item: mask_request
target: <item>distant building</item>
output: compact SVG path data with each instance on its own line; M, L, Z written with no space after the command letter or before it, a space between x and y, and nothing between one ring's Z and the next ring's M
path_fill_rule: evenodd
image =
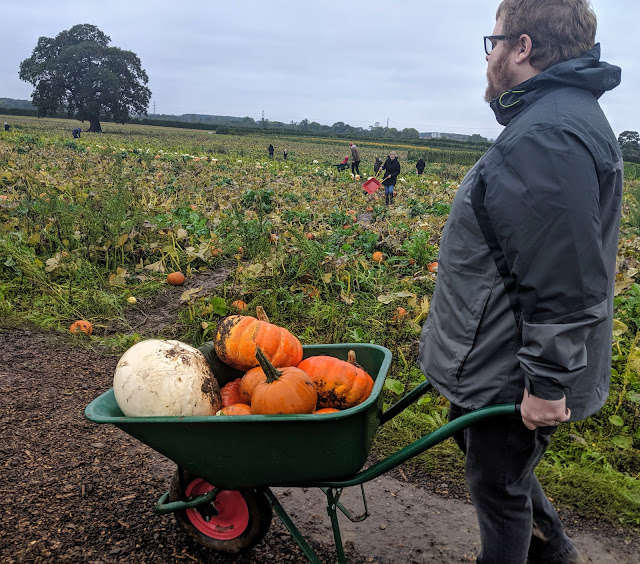
M470 136L469 135L453 133L433 132L421 132L419 135L421 139L443 138L447 138L464 141L468 140Z

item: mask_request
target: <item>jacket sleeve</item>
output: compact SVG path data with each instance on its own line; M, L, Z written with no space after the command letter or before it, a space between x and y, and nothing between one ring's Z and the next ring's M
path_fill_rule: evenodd
M533 395L546 399L560 399L579 379L588 377L586 340L593 328L608 318L607 292L609 283L603 255L599 198L599 185L594 158L585 144L570 131L558 127L541 131L532 131L521 137L504 151L504 159L486 178L485 207L515 285L515 290L521 310L522 343L517 355L525 376L526 387Z

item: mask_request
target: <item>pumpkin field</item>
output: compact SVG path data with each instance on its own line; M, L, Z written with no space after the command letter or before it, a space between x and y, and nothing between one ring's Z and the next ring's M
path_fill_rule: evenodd
M230 314L254 315L262 307L272 322L287 329L305 345L333 343L369 343L385 346L394 354L382 395L389 406L425 379L416 365L419 337L437 278L438 243L457 188L470 165L428 161L424 175L416 175L415 162L406 156L430 148L403 143L356 141L362 154L361 179L335 167L349 152L348 139L299 137L280 134L218 135L209 131L105 123L104 132L71 139L72 120L22 118L0 137L0 328L4 331L35 331L54 336L57 342L112 357L148 338L176 339L197 347L212 339L219 322ZM560 426L537 472L543 487L556 504L638 537L640 527L640 181L630 176L625 182L616 286L612 386L606 406L588 420ZM374 455L383 457L447 422L448 401L431 391L377 431ZM462 456L453 442L448 440L407 463L408 469L443 478L455 488L464 489ZM386 206L382 190L368 195L361 186L373 173L373 161L396 150L402 168L392 206ZM275 145L275 158L268 158L268 143ZM0 378L12 368L1 361Z

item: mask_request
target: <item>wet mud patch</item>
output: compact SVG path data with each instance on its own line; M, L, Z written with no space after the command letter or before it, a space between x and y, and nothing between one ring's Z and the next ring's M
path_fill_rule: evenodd
M209 296L216 294L219 288L228 278L234 267L221 266L218 270L206 272L198 272L193 277L188 277L182 286L168 286L154 298L139 298L135 306L130 307L125 310L125 325L120 322L114 324L106 330L106 334L118 332L134 332L144 337L175 338L175 326L180 312L188 307L188 302L180 300L185 291L192 291L193 298Z

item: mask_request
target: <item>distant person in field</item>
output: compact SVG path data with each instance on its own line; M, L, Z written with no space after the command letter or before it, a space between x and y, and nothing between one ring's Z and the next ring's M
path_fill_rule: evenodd
M336 165L338 171L342 171L346 169L348 166L348 165L349 155L345 156L342 162Z
M274 156L274 146L271 144L269 144L268 149L268 153L270 158L273 158Z
M417 161L416 165L417 175L422 175L424 171L426 164L423 158L422 157Z
M383 163L381 159L377 156L376 155L373 167L374 173L377 175L381 168Z
M382 183L385 187L385 204L390 206L393 202L394 194L394 188L397 181L397 177L400 173L400 164L396 152L392 151L389 155L382 167L385 172Z
M360 175L359 166L361 160L359 148L353 143L349 143L351 149L352 161L352 175Z
M288 151L286 147L283 152L283 156L284 160L287 160L288 155Z
M76 139L81 137L81 128L73 128L72 131L73 138L77 138Z
M6 122L4 122L4 131L9 131L10 129L10 125Z
M426 379L450 401L449 417L452 421L470 412L498 404L520 403L520 414L508 413L479 421L453 434L465 458L466 481L478 518L481 546L476 564L580 564L591 560L581 556L564 530L560 518L534 473L559 425L582 421L602 408L609 395L612 366L612 328L624 170L620 146L597 99L620 84L622 69L602 61L596 37L597 20L589 0L503 0L496 9L494 30L484 37L487 84L484 98L504 129L459 185L440 241L437 281L419 343L418 364Z

